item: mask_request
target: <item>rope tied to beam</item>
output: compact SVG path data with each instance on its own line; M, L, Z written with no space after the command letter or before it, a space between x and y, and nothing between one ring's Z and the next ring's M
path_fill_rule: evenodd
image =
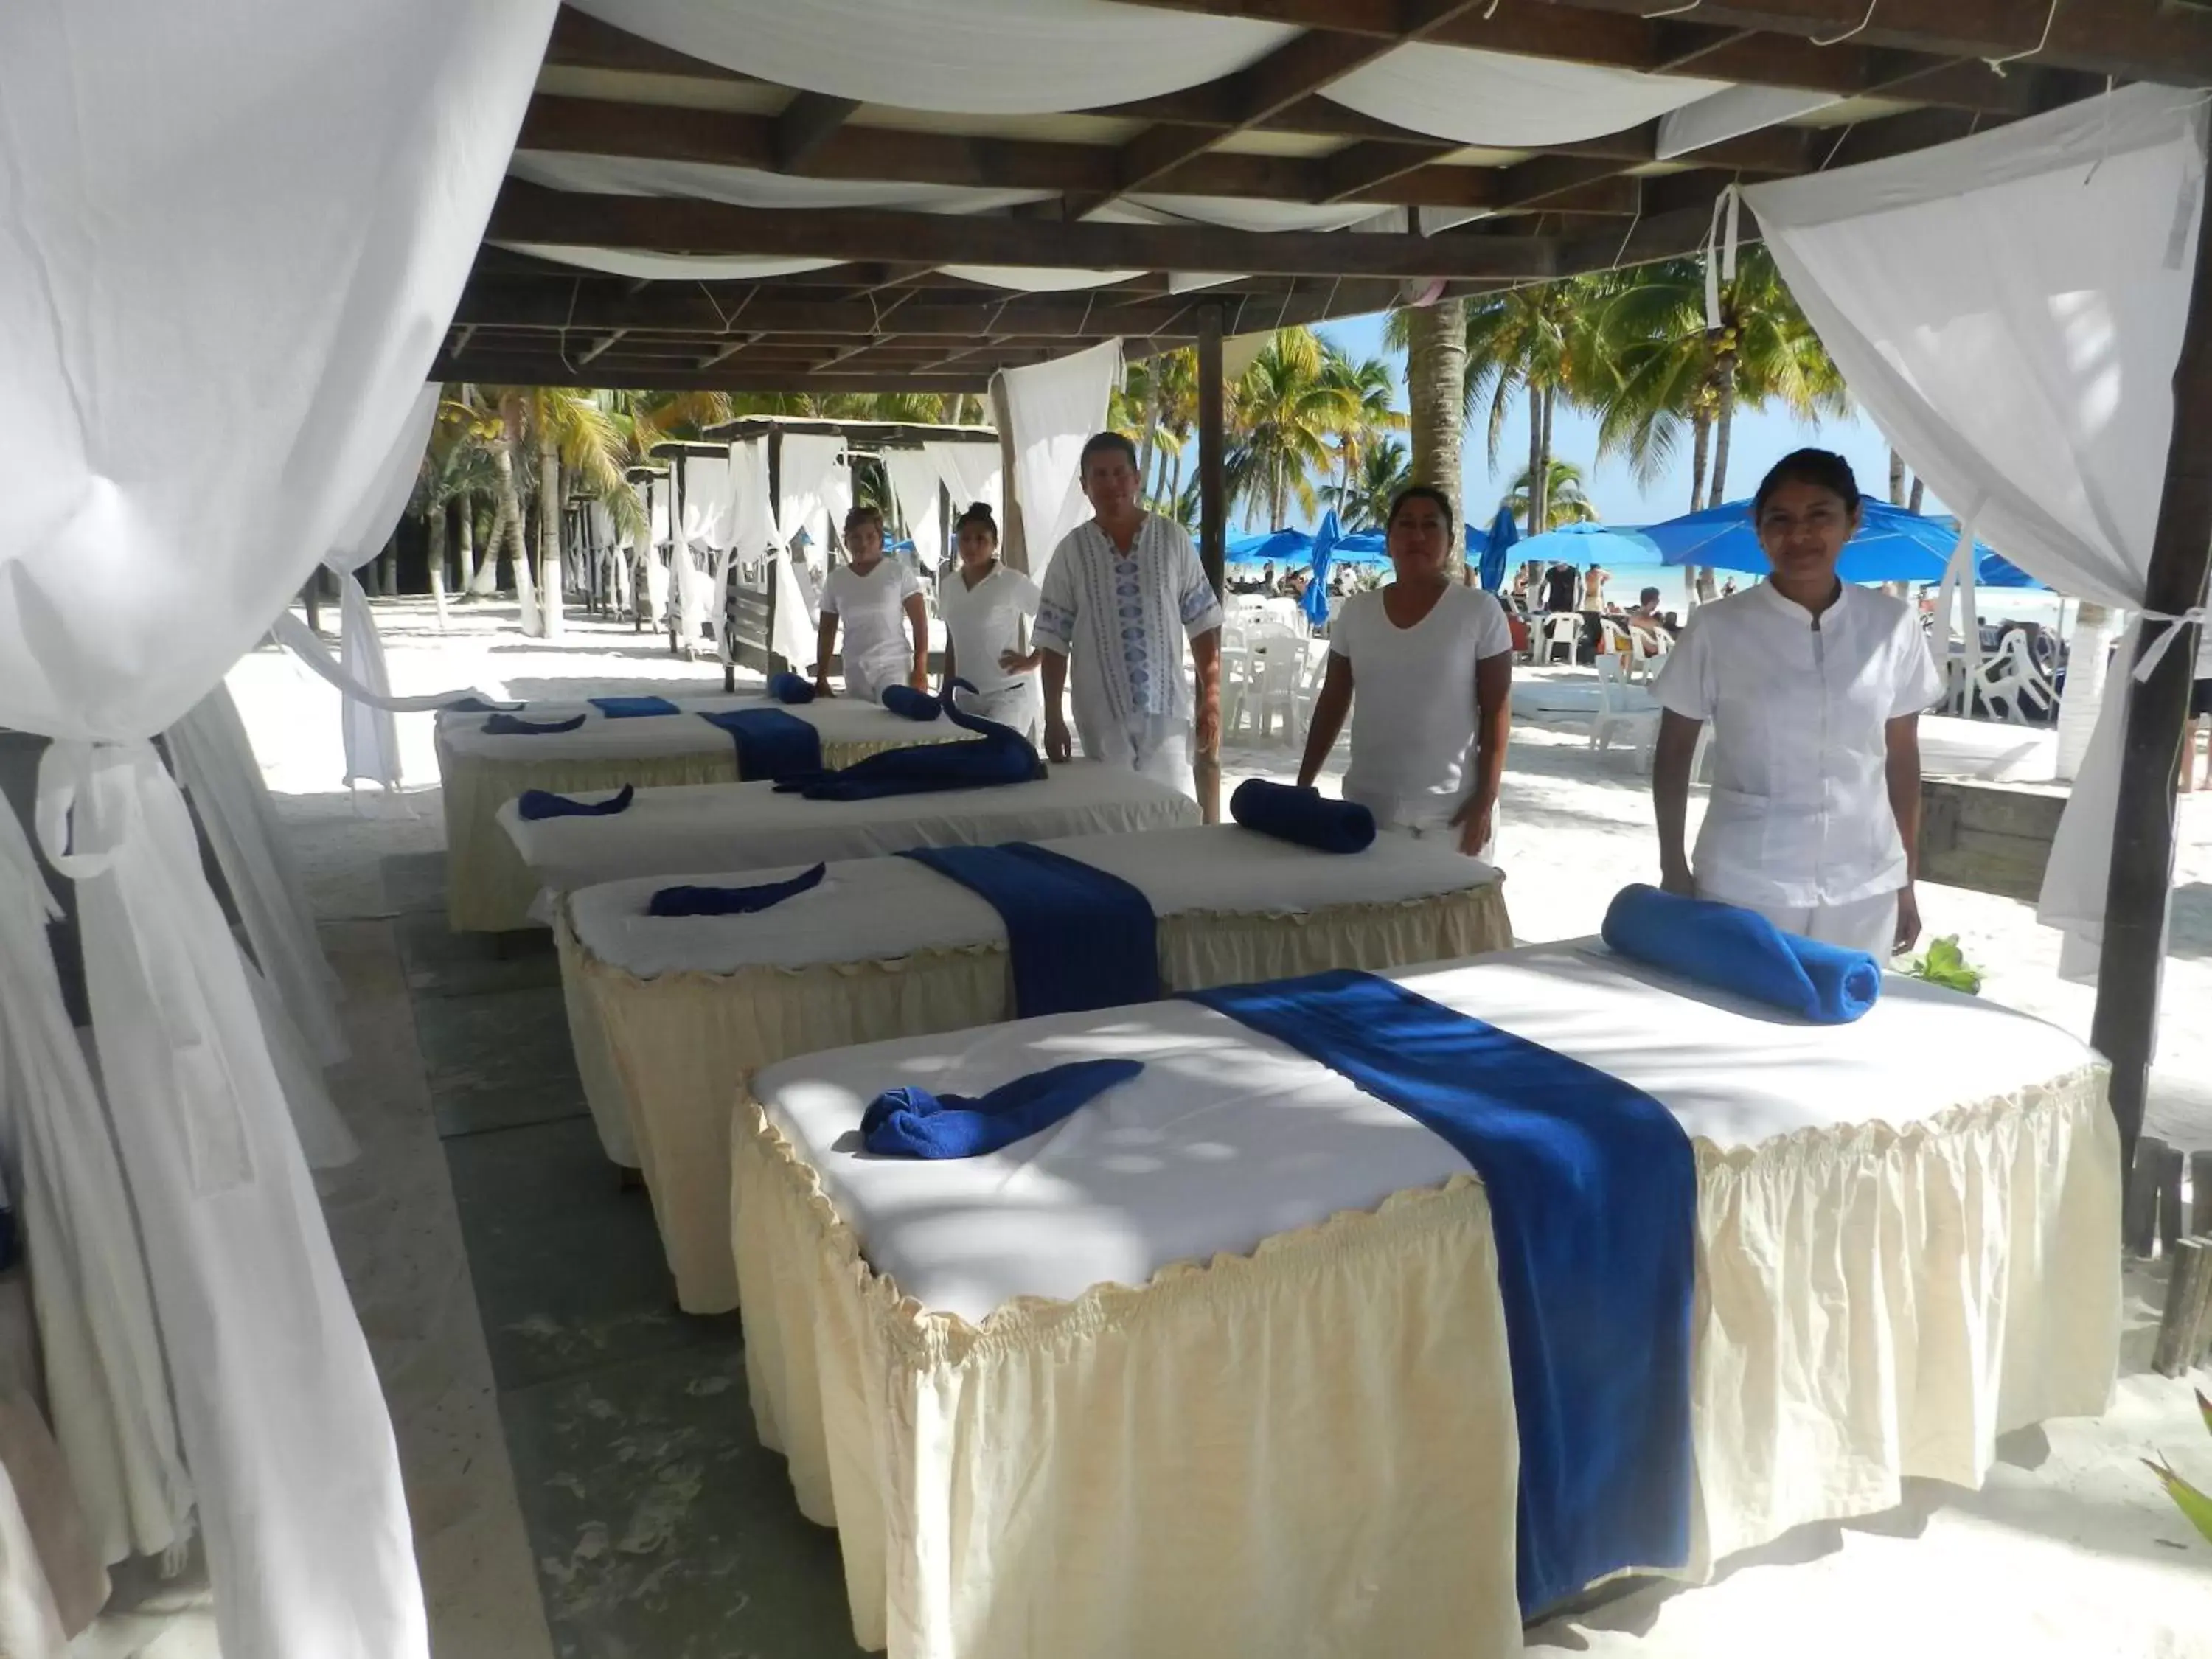
M1866 11L1857 24L1838 34L1826 38L1811 37L1811 44L1823 47L1837 45L1862 33L1871 24L1879 3L1879 0L1868 0Z
M1984 60L1990 69L2000 77L2005 76L2008 64L2040 53L2047 46L2062 0L2051 0L2045 24L2038 41L2033 48Z

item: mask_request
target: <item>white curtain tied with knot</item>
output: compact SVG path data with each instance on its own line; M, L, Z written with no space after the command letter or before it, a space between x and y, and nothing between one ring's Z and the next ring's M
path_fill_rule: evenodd
M1041 583L1059 542L1091 515L1082 489L1079 462L1083 444L1104 428L1113 389L1120 381L1122 360L1121 343L1117 338L1074 355L1043 363L1002 371L996 378L1003 385L1015 459L1013 491L1020 507L1029 573Z
M1784 277L1862 404L1886 435L1965 523L2058 592L2137 613L2119 661L2135 662L2172 416L2171 387L2187 312L2203 197L2205 107L2201 94L2141 85L1950 144L1868 165L1757 186L1745 191ZM2068 935L2062 959L2069 974L2093 973L2102 931L2126 703L2116 684L2082 763L2050 861L2038 915ZM2166 629L2134 672L2146 674L2158 653L2188 631Z
M0 520L0 725L46 735L37 824L47 859L76 884L94 1027L120 1170L138 1216L228 1659L416 1659L427 1652L426 1623L390 1422L266 1043L244 963L204 878L185 801L148 740L197 704L265 630L320 557L362 524L412 413L479 240L549 35L555 0L247 0L183 8L149 0L12 0L0 13L0 452L11 458L11 511ZM58 1166L40 1177L73 1188L84 1152L60 1132L85 1102L49 1037L13 1110ZM0 929L9 1029L49 1033L60 1012L35 928ZM44 902L19 860L0 860L0 911ZM100 1277L62 1241L46 1264L102 1296Z

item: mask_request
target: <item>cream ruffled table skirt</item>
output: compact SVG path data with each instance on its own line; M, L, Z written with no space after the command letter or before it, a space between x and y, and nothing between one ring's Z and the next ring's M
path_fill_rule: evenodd
M737 1305L738 1287L731 1257L729 1097L744 1075L781 1059L895 1037L962 1030L1012 1018L1012 963L1005 944L792 969L756 967L726 975L686 972L642 980L594 957L576 941L563 905L556 921L565 997L580 1073L604 1145L616 1161L641 1166L684 1310L699 1315L727 1311ZM1502 885L1494 884L1404 902L1342 906L1292 914L1189 913L1163 917L1158 928L1162 985L1170 993L1349 968L1379 970L1506 949L1513 941Z
M1521 1641L1514 1589L1515 1423L1485 1189L1469 1176L1265 1242L1254 1254L1167 1268L1144 1287L1099 1286L1074 1300L1011 1303L979 1325L919 1307L878 1274L787 1140L748 1099L735 1122L735 1235L753 1407L763 1442L784 1451L802 1511L838 1528L858 1639L904 1659L1014 1659L1042 1655L1510 1654ZM1800 1524L1894 1508L1907 1476L1979 1485L2001 1433L2049 1417L2101 1411L2110 1390L2118 1322L2118 1146L2100 1068L1952 1110L1902 1132L1875 1123L1797 1133L1726 1154L1699 1140L1693 1575Z
M447 900L449 926L455 932L504 932L538 925L529 913L540 888L495 816L501 805L532 788L571 794L617 789L627 782L641 788L739 781L733 743L711 751L629 758L584 757L518 763L457 754L441 738L437 745L448 858ZM839 769L877 752L933 738L922 738L896 742L823 741L823 765Z

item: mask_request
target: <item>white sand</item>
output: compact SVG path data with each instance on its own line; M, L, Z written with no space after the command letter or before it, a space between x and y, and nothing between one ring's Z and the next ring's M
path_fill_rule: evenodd
M2185 1384L2144 1374L2159 1269L2130 1270L2132 1324L2118 1400L2103 1419L2063 1420L2014 1437L1983 1492L1916 1485L1902 1510L1861 1524L1807 1529L1695 1590L1646 1589L1535 1633L1534 1650L1671 1659L2005 1654L2008 1659L2212 1655L2212 1551L2179 1518L2138 1459L2158 1455L2212 1489L2212 1447ZM441 1652L520 1656L545 1650L483 1356L419 1068L357 1063L337 1081L369 1158L331 1192L334 1227L390 1390L421 1525L420 1546ZM349 799L338 783L337 695L279 653L264 649L240 664L230 681L328 921L376 915L378 858L441 844L428 716L401 717L407 793ZM1595 753L1577 730L1516 724L1501 814L1498 848L1517 932L1529 940L1588 934L1619 885L1655 874L1648 787L1629 752ZM395 690L411 693L474 684L526 697L627 689L647 681L711 690L720 671L669 656L664 637L576 618L556 646L520 637L512 605L454 606L450 632L440 633L427 600L379 603ZM2173 945L2162 1003L2161 1075L2150 1126L2179 1144L2212 1146L2212 799L2185 799ZM1929 934L1955 933L1987 978L1985 994L2087 1036L2093 993L2056 978L2057 937L2037 927L2026 903L1929 886L1922 904ZM399 1046L406 1006L366 930L333 925L325 935L355 995L356 1033ZM1297 759L1287 749L1243 746L1226 754L1224 787L1247 775L1290 776Z

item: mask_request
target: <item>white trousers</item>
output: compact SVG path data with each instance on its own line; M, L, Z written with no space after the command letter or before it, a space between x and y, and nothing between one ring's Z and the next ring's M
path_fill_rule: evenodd
M1092 760L1131 769L1153 781L1195 799L1195 783L1190 756L1191 730L1188 721L1162 715L1133 715L1121 722L1081 722L1084 753Z
M1035 744L1040 740L1042 722L1042 698L1035 679L1024 679L983 694L956 690L953 704L963 713L1010 726Z
M1842 904L1794 908L1741 904L1740 900L1720 900L1762 915L1782 931L1819 941L1864 951L1886 965L1893 955L1899 894L1893 891Z
M884 690L892 686L907 684L912 665L911 649L902 648L897 650L882 649L859 659L848 651L843 658L843 679L848 696L867 702L879 702Z

